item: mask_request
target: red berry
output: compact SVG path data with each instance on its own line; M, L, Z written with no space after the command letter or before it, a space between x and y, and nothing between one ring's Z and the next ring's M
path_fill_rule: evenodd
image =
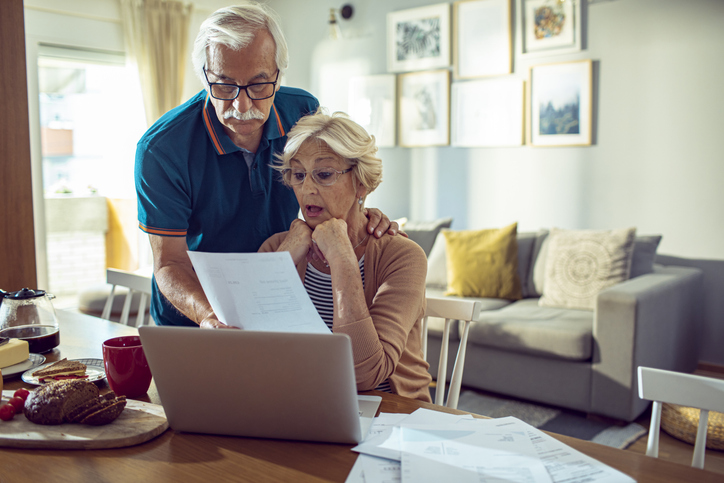
M18 414L22 412L23 411L24 401L22 398L18 397L13 397L9 399L9 404L13 406L15 410L15 413Z
M16 390L13 395L14 397L18 397L25 401L29 395L30 392L26 389L25 388L21 388L17 390Z
M5 404L1 406L0 407L0 420L6 421L10 421L14 417L15 413L15 407L11 404Z

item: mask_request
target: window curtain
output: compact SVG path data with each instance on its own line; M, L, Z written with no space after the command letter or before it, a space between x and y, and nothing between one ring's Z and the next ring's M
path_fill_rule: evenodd
M192 5L173 0L120 0L121 11L126 47L130 60L136 65L139 73L143 95L146 120L150 127L159 117L182 102L183 84L186 62L188 55L188 31Z

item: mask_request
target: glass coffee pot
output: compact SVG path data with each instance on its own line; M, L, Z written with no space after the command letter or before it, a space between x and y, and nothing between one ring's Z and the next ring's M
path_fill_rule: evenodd
M0 290L0 337L15 338L25 340L29 343L29 352L34 353L42 353L47 352L58 346L60 341L58 320L51 300L54 296L43 291L25 288L16 292L5 292Z

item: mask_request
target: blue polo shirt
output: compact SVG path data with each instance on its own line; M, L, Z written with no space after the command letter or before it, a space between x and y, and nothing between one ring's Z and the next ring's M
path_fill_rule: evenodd
M275 233L287 230L298 214L299 207L293 192L280 182L280 175L270 167L274 154L282 151L287 139L286 134L301 117L315 111L320 103L312 95L300 89L281 87L277 93L268 119L264 125L261 142L250 167L245 160L244 154L251 155L234 144L224 131L205 90L163 116L146 132L137 145L135 165L135 180L138 199L139 227L146 233L155 235L185 237L189 250L211 252L255 252L268 237ZM150 313L158 325L196 325L172 306L161 293L154 278Z

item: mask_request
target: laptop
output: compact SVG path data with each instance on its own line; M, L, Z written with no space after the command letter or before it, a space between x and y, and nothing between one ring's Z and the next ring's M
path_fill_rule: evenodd
M146 357L170 426L176 431L250 437L356 444L362 441L367 433L381 401L380 396L362 396L357 394L353 362L351 341L347 335L250 331L225 329L208 330L189 327L141 326L139 332Z

